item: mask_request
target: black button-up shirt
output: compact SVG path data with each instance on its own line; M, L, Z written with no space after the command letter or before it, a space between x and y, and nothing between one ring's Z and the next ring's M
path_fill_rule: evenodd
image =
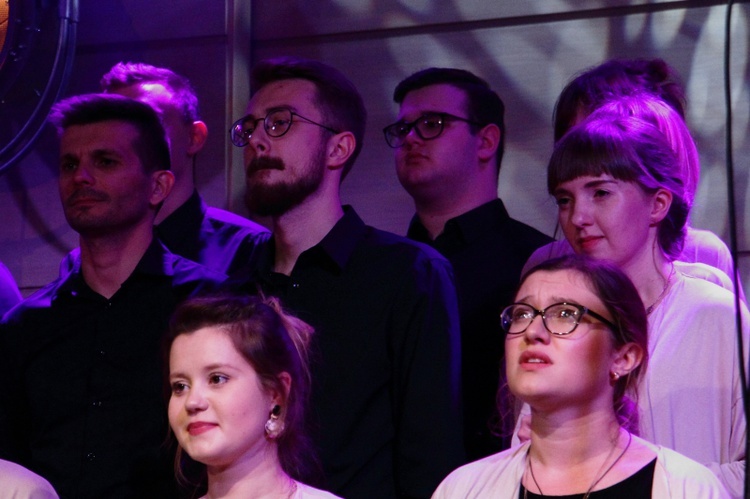
M365 225L352 209L345 206L345 214L321 242L301 254L289 276L273 273L274 247L272 239L263 249L254 278L266 293L281 297L283 304L317 329L313 339L312 426L319 428L314 434L330 490L346 499L429 497L441 480L463 461L459 383L460 342L456 299L449 263L433 249Z
M501 200L496 199L448 221L442 233L433 241L417 216L413 218L408 231L408 238L431 245L447 258L453 266L460 310L462 342L462 364L465 434L468 459L475 460L508 447L509 439L496 438L490 429L496 413L496 396L499 378L506 376L500 370L504 347L504 337L500 328L499 315L502 308L511 303L519 283L522 267L534 250L553 240L541 232L510 217Z
M213 270L230 275L246 265L252 258L257 246L271 235L269 231L262 226L232 213L212 207L207 207L196 190L189 199L155 227L158 236L171 252L201 264Z
M62 497L100 498L167 497L174 492L173 470L162 445L167 434L161 343L171 313L178 302L201 289L214 289L225 276L170 253L155 238L134 271L110 299L95 293L85 282L80 271L80 260L76 259L71 273L50 283L7 314L0 332L0 368L3 382L0 388L0 454L6 459L18 462L47 478Z

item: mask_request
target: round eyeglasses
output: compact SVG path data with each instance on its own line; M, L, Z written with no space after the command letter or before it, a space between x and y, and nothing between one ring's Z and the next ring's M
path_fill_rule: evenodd
M583 316L587 314L603 323L614 332L616 328L611 321L581 305L570 303L562 302L553 304L542 310L538 310L525 303L515 303L505 308L501 314L501 325L508 335L516 335L524 333L537 315L541 315L544 327L553 335L564 336L574 332Z
M255 118L251 115L244 116L235 122L230 129L230 137L233 144L238 147L243 147L247 146L252 135L255 132L258 122L263 122L263 126L267 136L276 138L282 136L288 132L293 122L300 120L304 122L318 126L335 134L340 132L332 128L316 122L308 118L302 116L286 108L280 108L271 111L263 118ZM295 115L299 120L292 120Z
M405 142L408 135L413 128L422 140L431 140L440 136L444 130L446 121L451 120L465 122L479 127L484 126L477 122L446 113L425 113L415 120L411 122L400 121L385 127L383 131L386 141L390 147L395 148L401 147Z

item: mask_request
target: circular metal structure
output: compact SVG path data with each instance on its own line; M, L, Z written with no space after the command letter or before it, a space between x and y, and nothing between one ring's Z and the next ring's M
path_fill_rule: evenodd
M0 54L0 173L20 160L40 133L51 107L61 94L70 72L75 46L75 27L77 23L78 0L0 0Z

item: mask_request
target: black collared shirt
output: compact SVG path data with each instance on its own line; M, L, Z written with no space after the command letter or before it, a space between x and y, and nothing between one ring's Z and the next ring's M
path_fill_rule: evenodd
M460 344L455 293L449 263L433 249L365 225L352 209L345 206L345 214L320 243L301 254L289 276L273 273L274 245L272 240L264 247L255 277L265 292L281 297L283 304L316 328L313 343L312 427L328 482L327 488L346 499L428 498L445 475L463 462L459 381Z
M207 207L196 190L190 198L160 223L156 228L157 235L171 252L201 264L213 270L230 275L246 265L252 258L257 246L271 236L269 231L262 226L232 213L212 207Z
M0 453L4 458L18 462L48 479L62 497L91 498L167 497L174 492L173 470L163 446L167 433L161 344L169 316L177 303L196 292L215 288L224 276L170 253L155 238L133 272L110 300L93 291L85 282L80 271L80 259L75 259L72 273L47 285L7 314L0 330L0 370L3 382L0 388Z
M496 199L448 221L442 233L433 241L417 216L413 218L408 231L408 238L431 245L447 258L453 266L459 303L462 337L462 364L465 434L468 459L475 460L498 451L510 444L508 439L500 439L493 436L490 427L496 416L496 395L500 375L504 380L504 373L500 373L501 361L504 351L504 341L499 320L500 310L512 301L520 280L521 269L534 250L553 240L541 232L510 217L501 200Z

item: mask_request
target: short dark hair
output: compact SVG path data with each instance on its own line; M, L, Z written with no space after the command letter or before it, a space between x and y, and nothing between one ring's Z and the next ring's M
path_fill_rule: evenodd
M293 79L302 79L312 82L317 90L317 98L315 103L325 119L325 125L336 130L352 132L356 141L355 150L344 166L342 180L349 172L362 148L367 118L367 114L362 97L352 82L342 73L334 67L315 60L287 56L263 60L253 67L251 78L252 90L256 92L266 85L277 81Z
M284 430L276 439L280 463L284 471L294 479L306 482L315 481L317 459L306 430L305 414L311 386L307 349L314 329L302 321L286 313L276 299L253 296L237 296L227 295L192 298L178 306L171 319L165 350L167 356L176 337L208 327L217 327L225 331L239 353L254 369L264 389L275 391L285 398L282 409ZM175 463L176 473L184 483L189 483L191 478L184 473L184 467L191 465L179 448ZM292 381L287 395L279 376L284 372L288 373Z
M580 111L587 115L611 99L647 92L664 101L678 113L681 118L685 119L685 93L677 72L661 58L653 59L612 59L584 71L566 85L559 97L554 110L554 136L556 142L577 122Z
M146 83L160 83L172 92L174 105L179 109L185 121L191 123L199 119L199 105L196 93L188 79L167 68L157 67L146 63L118 62L100 79L100 86L103 92L110 93L131 85Z
M626 376L616 380L613 401L614 408L622 425L627 426L634 423L633 419L637 417L637 408L633 408L625 397L626 393L633 397L637 397L637 388L640 381L645 375L648 363L648 322L646 310L636 288L624 272L615 265L607 261L594 259L584 255L567 255L543 262L529 270L522 279L519 288L534 272L545 271L551 272L565 270L572 270L580 274L590 286L590 290L601 300L612 318L611 321L615 328L612 333L615 344L618 348L630 343L638 345L643 352L642 363Z
M72 97L59 102L53 106L49 119L52 124L56 127L60 136L69 126L93 124L108 121L119 121L131 124L138 130L138 136L132 145L141 162L142 166L147 173L170 169L170 160L169 147L164 128L157 114L149 105L120 95L104 94L86 94Z
M393 96L394 102L401 104L408 93L429 86L441 84L447 84L457 88L465 93L467 105L466 113L469 120L480 123L484 126L491 124L498 126L501 135L496 157L497 170L499 171L504 152L505 138L504 113L504 103L497 93L491 89L486 81L470 72L463 69L431 67L415 73L401 81L395 88ZM474 134L479 131L479 127L472 124L470 128Z
M651 194L662 188L672 193L672 201L668 213L658 226L658 240L660 248L670 260L675 260L682 251L685 235L685 227L690 207L686 200L682 170L675 153L664 134L653 125L639 118L613 114L602 108L573 128L556 144L548 165L548 192L552 195L560 184L586 175L596 176L607 174L617 179L635 183L645 192Z

